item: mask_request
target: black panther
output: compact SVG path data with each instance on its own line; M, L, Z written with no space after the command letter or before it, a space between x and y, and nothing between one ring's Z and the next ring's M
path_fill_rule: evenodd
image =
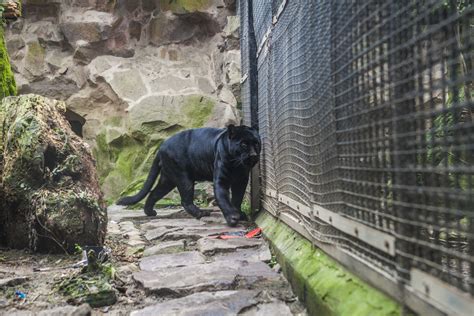
M116 203L120 205L129 205L137 203L149 193L144 209L147 216L155 216L156 212L153 208L156 202L177 186L181 199L181 203L185 210L197 219L210 214L201 210L193 203L194 193L194 185L196 181L213 181L215 198L229 226L235 226L240 219L244 219L245 215L241 211L241 206L248 181L251 168L258 162L261 146L261 141L258 133L253 127L228 125L225 129L211 128L199 128L182 131L164 141L157 153L148 176L142 189L136 195L122 198ZM159 174L160 176L157 185L151 190ZM229 190L233 193L231 198Z

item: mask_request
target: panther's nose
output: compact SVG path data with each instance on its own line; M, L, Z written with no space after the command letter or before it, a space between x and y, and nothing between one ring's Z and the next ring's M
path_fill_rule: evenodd
M258 156L257 152L256 152L254 147L251 147L250 150L250 154L249 152L250 157L258 157Z
M249 162L252 167L257 163L259 159L258 155L254 155L253 157L252 154L249 158Z

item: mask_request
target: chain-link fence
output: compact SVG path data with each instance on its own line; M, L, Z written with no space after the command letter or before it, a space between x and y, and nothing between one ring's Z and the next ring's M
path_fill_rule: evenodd
M419 301L424 301L447 313L472 312L474 289L474 70L474 6L467 0L328 1L264 0L240 0L243 98L244 123L258 125L263 142L260 171L261 179L262 207L319 245L329 245L341 250L340 260L351 257L363 262L369 271L397 285L385 287L385 291L414 309L422 310ZM379 277L361 276L373 283Z

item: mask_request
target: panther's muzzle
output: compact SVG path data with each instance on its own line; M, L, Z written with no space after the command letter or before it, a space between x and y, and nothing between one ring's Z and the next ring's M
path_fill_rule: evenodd
M259 155L258 154L253 147L252 147L250 151L248 161L248 165L252 167L257 163L259 159Z

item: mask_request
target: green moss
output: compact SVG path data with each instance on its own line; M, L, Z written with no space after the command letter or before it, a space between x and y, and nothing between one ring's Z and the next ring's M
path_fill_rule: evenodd
M306 306L310 314L319 315L363 316L370 315L400 315L401 307L395 302L383 294L374 289L347 271L323 252L315 247L307 240L267 213L263 213L257 220L258 225L262 228L265 235L270 241L283 271L294 288L295 292Z
M187 98L183 106L183 110L185 115L186 115L188 127L193 128L202 127L208 120L211 115L215 105L215 102L211 99L201 96L192 96Z
M27 50L26 58L31 65L34 66L34 65L41 66L44 60L45 56L45 51L44 49L39 42L31 42L27 44L28 49Z
M117 127L122 125L123 118L118 116L108 117L104 122L104 124L108 126L112 126Z
M206 9L210 6L212 0L160 0L160 9L164 11L171 11L174 13L186 13L193 12Z
M105 134L101 133L96 138L96 146L93 151L98 163L97 167L99 175L100 183L105 194L106 200L109 204L115 202L117 198L123 194L136 193L143 183L151 167L152 162L157 151L164 139L158 139L152 140L148 137L140 138L135 138L126 134L113 140L111 143L107 143Z
M96 270L92 271L86 267L79 273L75 273L70 277L55 284L55 290L69 299L78 303L87 303L94 308L116 304L117 298L112 286L111 282L115 277L115 269L111 264L107 263L108 264L98 264Z
M3 26L0 26L0 77L1 75L0 82L0 100L7 96L15 95L17 94L16 85L14 78L13 72L12 72L4 38Z
M248 198L244 198L244 199L241 206L241 211L246 214L248 218L250 218L252 217L252 213L250 204L250 200Z
M105 234L106 214L100 197L94 185L95 175L89 168L93 162L85 150L86 146L73 137L68 129L69 125L62 115L66 111L64 102L52 100L36 95L23 95L18 97L4 98L0 105L0 149L1 153L0 162L2 191L9 194L9 199L0 199L0 208L13 208L15 213L23 214L15 218L15 225L24 226L17 233L13 230L9 233L13 244L19 247L25 244L38 251L69 251L74 248L74 244L82 241L92 244L101 244ZM37 226L32 234L28 234L33 224ZM8 212L2 218L12 218ZM88 218L84 218L84 214L88 214Z

